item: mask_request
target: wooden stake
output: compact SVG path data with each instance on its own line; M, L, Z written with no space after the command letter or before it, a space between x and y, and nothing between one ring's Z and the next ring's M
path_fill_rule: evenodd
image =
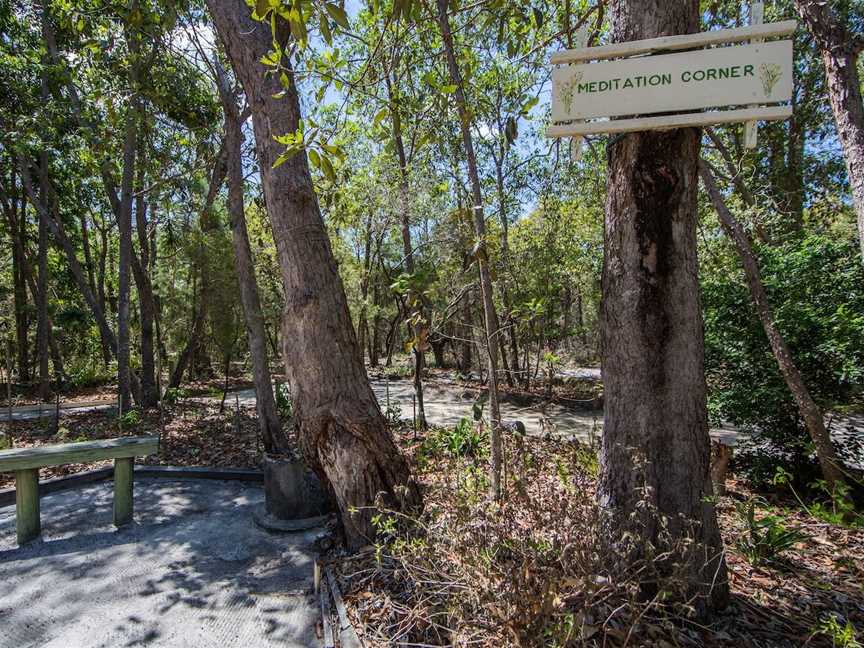
M744 129L744 146L748 149L753 149L757 147L758 133L758 122L755 120L745 122ZM762 25L764 16L764 4L760 1L754 1L751 6L750 19L751 26ZM760 37L750 39L750 43L760 43L765 40Z
M17 538L18 544L22 545L39 537L41 533L40 506L39 497L39 471L35 469L20 470L15 472L16 486L16 510Z
M133 475L134 457L116 458L114 464L114 494L113 519L115 526L119 527L131 523L133 518Z

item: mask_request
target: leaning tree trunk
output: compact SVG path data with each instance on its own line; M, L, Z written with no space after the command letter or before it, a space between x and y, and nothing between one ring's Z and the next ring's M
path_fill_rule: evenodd
M699 129L678 129L666 132L636 132L618 138L609 146L605 227L602 322L605 410L598 498L616 539L624 530L636 534L636 554L647 559L646 546L671 552L653 565L664 576L675 574L700 617L728 600L726 569L709 474L710 444L708 435L702 322L697 271L696 238L699 143ZM699 29L699 0L623 0L611 6L613 42L695 32ZM657 584L653 581L640 584L645 595L656 593ZM695 540L698 551L685 551L687 538Z
M700 164L700 175L725 232L736 247L744 269L752 299L782 375L797 404L801 416L812 439L824 478L831 487L843 480L843 474L824 422L821 410L812 398L794 361L791 353L774 320L772 308L762 282L758 264L747 235L729 210L717 186L709 166L703 160Z
M225 147L227 154L228 204L236 269L245 319L255 387L258 422L265 450L270 453L286 453L290 448L278 414L270 374L264 321L245 216L243 190L242 149L243 139L241 119L233 94L218 60L214 60L214 66L218 76L217 82L225 116Z
M864 47L864 35L851 33L842 23L829 2L814 0L795 0L794 4L820 49L824 65L829 97L848 171L857 219L861 256L864 263L864 106L858 69L858 58Z
M372 521L379 503L404 510L420 503L420 491L411 477L409 466L392 440L360 359L346 298L314 190L305 152L300 152L274 169L274 163L282 151L274 136L296 131L301 116L299 98L288 58L281 60L287 87L259 61L271 50L273 38L268 22L253 22L250 8L241 0L206 0L216 28L250 104L261 176L283 280L286 301L283 317L283 359L294 392L298 436L306 461L330 486L337 502L349 546L360 547L377 533ZM277 18L278 41L284 45L289 39L287 25Z
M497 381L498 320L493 300L493 289L486 244L486 228L483 210L483 201L471 131L471 118L464 93L461 73L456 56L448 15L449 0L437 0L437 17L442 36L450 79L455 86L455 98L460 121L460 126L472 191L471 199L473 203L471 207L477 244L476 255L483 299L489 402L491 418L491 451L490 455L491 471L491 491L494 498L499 498L501 494L501 468L502 458L501 425Z

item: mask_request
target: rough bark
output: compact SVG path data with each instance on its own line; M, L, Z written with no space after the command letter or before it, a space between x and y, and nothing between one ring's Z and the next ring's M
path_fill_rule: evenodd
M811 396L793 359L791 352L776 325L772 308L763 284L757 261L748 236L728 208L716 184L711 168L704 161L700 163L701 178L726 234L734 244L742 262L751 296L781 373L797 405L814 445L824 479L832 487L843 480L843 474L828 432L825 427L822 412Z
M243 189L242 150L243 138L241 118L233 94L218 61L214 61L220 97L225 115L225 142L228 185L228 209L231 225L234 257L245 321L256 395L256 406L259 427L266 453L283 453L289 451L289 444L278 414L270 374L264 321L245 216Z
M285 290L285 308L283 316L283 359L294 394L298 437L307 462L331 488L337 502L349 547L358 547L369 542L376 532L372 520L379 501L390 507L409 508L420 503L420 492L410 475L409 466L391 438L359 356L347 301L315 194L305 152L298 153L276 168L272 168L282 149L273 136L295 131L301 117L299 100L289 60L282 58L287 88L259 62L270 50L273 39L268 22L252 22L249 7L241 0L207 0L217 30L251 106L259 166ZM283 45L289 40L287 26L277 20L278 40Z
M491 491L494 498L499 498L501 494L501 425L497 381L498 320L493 300L493 288L487 252L485 219L483 211L483 200L471 130L471 119L464 92L461 74L455 54L455 49L448 16L448 0L437 0L437 17L442 36L450 79L456 87L454 95L459 115L460 127L467 164L472 193L472 213L476 238L476 257L483 301L490 415L491 447L490 459L491 465Z
M864 47L864 35L851 33L842 22L831 2L812 0L794 0L795 7L821 51L828 88L828 93L847 167L857 219L861 256L864 263L864 102L862 102L861 83L858 72L858 58Z
M643 559L649 546L670 551L668 558L653 562L662 577L675 575L700 617L728 601L728 583L709 474L710 452L707 419L703 332L697 272L696 241L699 129L679 129L666 132L637 132L615 139L609 148L605 224L602 321L605 410L598 498L616 539L624 528L639 538L632 549ZM623 0L612 6L612 41L619 42L699 31L698 0L670 3L659 0ZM658 586L654 581L641 583L643 593L652 596ZM684 539L694 539L697 551L684 551Z

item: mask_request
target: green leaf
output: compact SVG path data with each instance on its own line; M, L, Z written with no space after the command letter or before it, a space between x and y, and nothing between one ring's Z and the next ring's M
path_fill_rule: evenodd
M452 94L456 92L457 87L454 83L449 85L444 85L440 87L440 91L445 94Z
M331 162L327 156L320 156L321 169L325 175L331 182L335 182L336 178L336 174Z
M544 17L542 11L538 8L533 8L533 12L535 21L537 28L541 28L544 21Z
M344 10L340 6L330 3L325 3L325 8L327 12L339 26L346 30L349 29L349 23L347 15Z
M328 45L332 45L332 33L330 27L329 22L325 14L321 13L319 17L320 30L323 38Z
M255 13L259 19L265 18L267 14L271 9L269 0L256 0L255 7Z
M378 126L381 121L386 118L389 112L388 108L385 107L378 111L374 117L373 122L373 128Z
M313 167L319 168L321 159L317 151L313 149L309 149L308 154L309 160Z

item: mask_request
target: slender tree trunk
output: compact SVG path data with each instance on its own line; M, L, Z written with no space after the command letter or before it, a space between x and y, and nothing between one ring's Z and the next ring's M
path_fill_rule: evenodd
M373 304L375 308L372 325L372 334L369 341L369 356L370 366L377 367L379 363L380 337L381 317L379 309L380 305L380 296L379 281L376 280L373 287Z
M519 354L515 319L509 292L507 279L510 269L509 238L509 217L507 213L504 180L503 166L506 154L502 144L497 155L493 155L496 172L496 185L499 207L499 217L501 224L501 247L502 267L501 278L499 282L499 289L505 313L506 327L508 336L510 357L508 366L507 353L502 342L501 354L508 385L512 387L519 374Z
M270 374L264 321L245 216L243 189L242 153L243 135L239 112L231 89L218 61L213 61L218 77L217 82L225 116L225 148L227 152L228 206L231 224L236 269L245 319L256 394L256 406L259 426L266 453L284 453L289 451L289 441L282 428L276 405Z
M369 291L369 283L371 270L372 256L371 252L372 246L372 214L370 210L367 216L365 227L363 261L363 274L361 280L361 297L362 301L358 324L358 349L360 353L361 362L364 362L364 351L366 347L366 340L368 331L367 310L367 302Z
M107 228L103 222L99 232L100 238L97 280L97 291L95 294L99 307L103 313L106 312L106 277L108 253L108 239ZM105 337L103 329L100 326L100 341L102 349L103 359L103 364L106 370L114 353L109 339Z
M38 286L37 307L37 352L39 376L39 395L41 400L49 401L51 397L49 369L49 362L48 339L49 334L48 323L48 271L47 267L48 239L47 214L41 212L38 217L38 271L37 282ZM39 156L39 181L42 200L47 205L50 201L50 195L48 185L49 171L48 166L49 162L47 149L43 148ZM41 78L41 100L48 103L50 95L48 85L47 72L43 71ZM42 16L42 31L44 36L48 28L48 20L47 11L43 7ZM47 63L48 56L46 53L44 62Z
M30 380L29 353L28 345L29 327L29 321L26 277L24 268L26 261L24 249L24 242L26 236L25 221L23 213L19 219L17 214L18 198L11 196L7 221L13 250L13 270L14 304L16 328L16 342L18 373L19 382L27 384Z
M843 474L829 435L825 427L822 412L811 396L793 359L791 353L774 320L773 311L763 284L757 261L748 236L729 210L716 184L711 168L703 160L700 164L700 175L725 232L735 246L744 268L751 296L782 375L797 405L814 445L824 479L832 487L843 480Z
M117 339L118 391L119 405L121 414L132 408L132 401L130 373L130 278L132 250L132 220L133 182L135 170L137 140L138 100L134 94L127 110L123 150L123 168L121 184L121 207L118 221L119 239L118 282L118 308ZM130 42L135 42L137 37L133 35ZM130 82L135 75L130 73ZM133 93L138 91L133 87ZM132 67L137 64L133 62Z
M140 254L136 254L133 248L130 260L138 295L140 326L140 351L141 359L140 380L141 390L140 405L144 408L156 407L160 396L156 385L155 336L155 325L156 308L150 275L151 267L148 236L147 205L143 192L145 167L143 158L144 142L142 137L138 145L137 176L137 192L135 198L135 220Z
M388 506L406 510L420 503L420 494L407 463L391 438L358 353L347 301L315 194L306 153L301 151L276 168L272 166L282 151L273 136L295 131L301 117L299 100L289 59L281 60L287 87L259 61L273 48L269 22L252 22L249 7L241 0L207 0L217 30L251 106L261 177L281 269L286 299L283 320L283 358L295 398L298 437L305 459L334 492L349 546L357 548L369 542L377 533L372 522L379 499ZM290 40L287 24L276 18L277 41L284 44Z
M450 79L456 87L455 94L472 193L472 209L475 233L478 241L476 255L483 301L490 409L491 419L491 493L496 500L501 494L501 424L497 380L497 354L498 320L493 300L493 290L486 245L486 228L483 210L483 200L470 126L471 120L466 101L461 75L455 53L448 15L448 0L436 0L439 25L442 35Z
M661 575L675 573L700 617L729 600L726 569L709 474L710 446L708 434L702 322L697 271L696 241L699 129L678 129L665 132L636 132L618 139L609 147L603 277L603 375L605 391L605 411L598 499L616 536L626 528L641 539L635 552L645 558L644 547L670 551L665 559L653 561ZM663 0L622 0L611 7L612 43L699 31L699 0L670 3ZM642 582L643 594L651 596L657 591L656 582ZM698 551L685 550L686 538L695 540Z
M104 338L108 341L112 353L116 352L116 338L95 295L90 291L84 270L76 257L74 245L68 237L60 221L50 215L46 206L36 194L29 171L29 162L22 156L19 160L19 168L26 195L40 216L45 218L49 229L55 240L59 245L63 252L73 278L86 303L89 307ZM39 291L36 286L32 285L31 290Z
M404 262L407 273L413 275L415 271L415 261L410 226L409 190L408 177L408 164L404 145L398 101L394 95L392 82L388 74L386 78L394 142L400 169L399 183L400 205L400 227L403 245ZM417 420L421 429L426 430L428 426L425 411L422 376L425 366L425 348L426 324L424 302L422 294L414 298L417 303L418 322L413 327L413 336L412 353L414 357L413 367L414 371L413 380L417 411Z
M848 171L856 214L862 258L864 263L864 106L858 69L858 58L864 47L864 35L851 33L841 22L830 2L815 0L794 0L796 9L814 38L821 51L828 88L828 93Z

